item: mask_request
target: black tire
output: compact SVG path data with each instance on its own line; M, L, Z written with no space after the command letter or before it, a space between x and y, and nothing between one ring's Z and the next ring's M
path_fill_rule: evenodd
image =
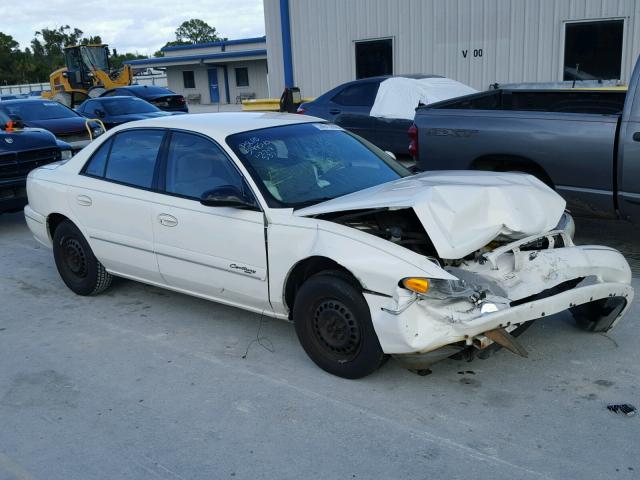
M382 350L372 324L369 307L360 290L348 279L338 272L329 272L315 275L308 279L300 288L295 299L293 311L293 318L298 338L308 356L322 369L337 376L350 379L361 378L370 374L380 367L387 357Z
M82 296L95 295L105 290L111 285L112 277L94 255L88 243L78 228L70 220L65 220L58 225L54 233L53 242L53 250L56 266L61 277L67 287L77 294Z

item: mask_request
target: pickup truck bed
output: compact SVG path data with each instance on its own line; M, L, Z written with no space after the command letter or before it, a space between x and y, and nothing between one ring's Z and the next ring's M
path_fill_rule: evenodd
M412 137L412 149L419 170L441 170L472 169L502 171L518 171L533 174L554 188L567 199L570 208L578 214L632 217L638 219L640 214L640 108L635 99L638 71L637 67L628 91L618 89L570 90L493 90L419 107L416 112Z

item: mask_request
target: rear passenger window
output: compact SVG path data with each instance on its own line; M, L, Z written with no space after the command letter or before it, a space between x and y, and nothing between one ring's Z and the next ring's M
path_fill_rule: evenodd
M352 85L344 89L332 98L333 102L347 106L363 106L372 107L375 100L379 86L379 82L367 82L360 84Z
M205 192L224 185L232 185L242 190L242 178L229 159L216 144L200 136L182 133L173 133L171 139L167 160L166 173L166 192L175 194L199 200Z
M107 163L105 178L111 180L134 186L145 188L152 188L155 166L164 135L164 131L156 130L132 130L116 134Z
M106 163L112 141L113 140L109 139L100 146L94 153L85 167L84 172L87 175L98 177L103 177L104 175Z

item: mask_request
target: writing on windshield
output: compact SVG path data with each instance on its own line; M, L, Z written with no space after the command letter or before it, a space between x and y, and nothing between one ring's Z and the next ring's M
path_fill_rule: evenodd
M251 131L229 136L227 142L253 176L270 206L295 208L334 198L397 179L408 174L405 169L375 147L334 125L321 123L304 123Z

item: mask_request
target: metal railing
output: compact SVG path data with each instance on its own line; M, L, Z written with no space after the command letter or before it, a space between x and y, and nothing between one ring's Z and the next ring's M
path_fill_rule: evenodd
M0 85L0 95L13 94L30 94L31 92L38 93L46 90L50 90L50 85L47 81L42 83L37 83L14 85ZM167 77L165 73L161 75L142 75L134 76L134 82L143 85L151 85L163 87L167 87Z

